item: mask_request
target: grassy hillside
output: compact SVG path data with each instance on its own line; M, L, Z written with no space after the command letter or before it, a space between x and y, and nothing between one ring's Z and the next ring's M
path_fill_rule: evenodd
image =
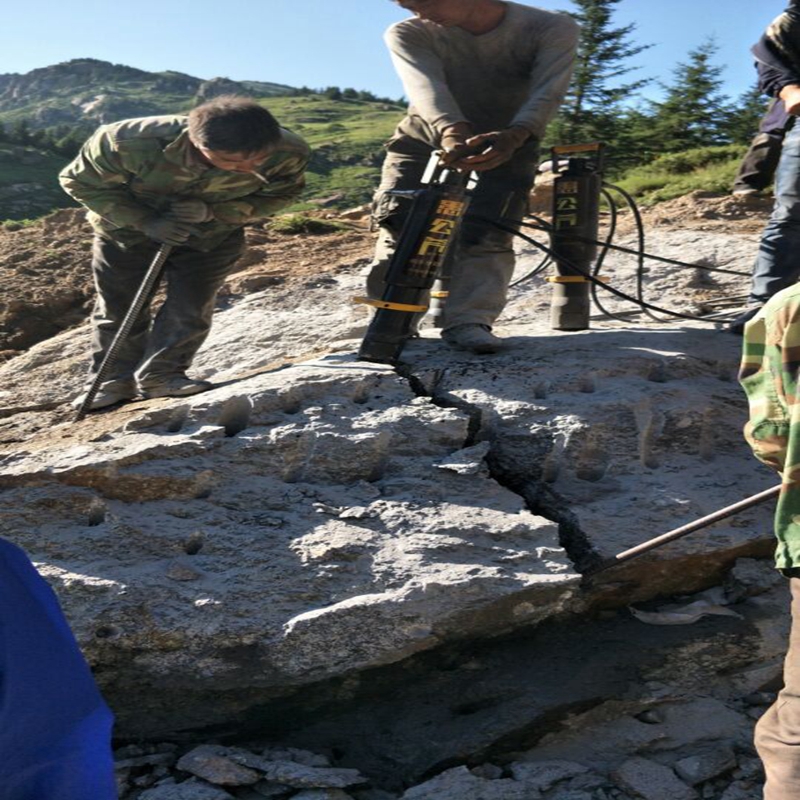
M725 193L729 191L746 148L737 144L700 148L662 156L647 165L636 167L614 182L632 194L644 205L670 200L696 190Z
M361 204L370 198L378 179L383 154L382 145L404 112L401 107L379 102L334 100L318 95L259 98L274 114L282 124L304 137L312 147L314 152L303 202L295 206L293 210L314 206L313 200L334 198L329 205L341 208ZM44 215L55 208L72 204L58 187L56 176L67 159L32 147L25 147L0 142L0 219L19 219ZM181 102L175 102L173 110L186 111L192 106L184 97ZM149 113L164 113L164 106L159 98L159 107Z
M369 199L376 186L383 156L383 144L389 137L403 113L403 108L383 103L340 100L336 101L317 95L309 96L272 98L263 101L282 124L302 136L314 149L304 201L342 195L333 205L341 207L363 203Z
M27 147L0 142L0 219L10 219L17 220L37 217L55 208L70 205L74 205L63 192L57 182L57 174L66 162L65 158L33 147Z

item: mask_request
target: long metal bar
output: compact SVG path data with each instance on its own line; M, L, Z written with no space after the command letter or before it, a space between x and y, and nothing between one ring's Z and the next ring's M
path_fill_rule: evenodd
M149 298L161 275L164 265L172 250L172 245L162 244L156 253L148 269L125 317L110 346L106 352L98 370L84 398L79 407L74 421L78 422L85 417L99 389L115 362L120 348L128 336L135 322Z
M593 575L640 556L669 542L673 541L705 527L734 515L739 512L778 496L782 488L780 484L769 489L740 501L680 527L667 532L661 535L622 552L601 563L597 567L587 570L586 575Z

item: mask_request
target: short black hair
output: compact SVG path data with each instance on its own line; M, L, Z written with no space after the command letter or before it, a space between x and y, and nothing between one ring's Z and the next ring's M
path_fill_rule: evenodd
M208 150L243 154L248 155L260 152L278 143L281 137L279 124L268 110L249 98L228 95L218 97L202 104L191 110L188 116L188 130L191 141L195 144Z

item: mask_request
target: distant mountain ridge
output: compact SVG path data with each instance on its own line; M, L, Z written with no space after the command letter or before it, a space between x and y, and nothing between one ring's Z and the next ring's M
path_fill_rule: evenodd
M292 95L297 89L282 84L254 81L235 81L222 77L204 79L174 71L152 72L90 58L81 58L33 70L27 73L0 74L0 123L12 125L22 119L26 120L32 129L71 124L93 126L118 119L187 110L198 103L221 94L233 94L269 97Z
M377 183L384 145L405 109L402 102L377 97L370 92L332 86L317 91L264 81L235 81L221 76L207 80L175 71L153 72L90 58L81 58L19 74L0 74L0 219L19 220L37 217L72 203L58 185L57 174L97 126L119 120L151 115L185 113L202 101L224 94L247 95L267 106L284 126L302 135L313 149L304 195L294 210L322 205L345 207L368 202Z

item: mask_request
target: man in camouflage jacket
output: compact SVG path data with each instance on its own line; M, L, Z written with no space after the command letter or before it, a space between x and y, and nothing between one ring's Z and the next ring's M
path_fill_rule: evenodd
M767 778L763 800L797 800L800 796L800 485L800 386L800 283L775 294L744 328L744 351L740 380L749 400L750 415L744 435L757 458L777 471L781 477L782 487L774 520L777 541L776 566L789 578L792 596L792 632L784 669L784 686L776 702L761 718L756 727L755 744L764 764Z
M189 379L185 373L210 329L216 294L243 249L243 225L273 214L296 200L302 189L310 149L300 137L278 126L271 114L259 104L243 98L221 97L197 107L187 116L161 116L127 120L100 127L59 177L65 191L89 210L88 218L95 232L92 264L98 296L93 316L93 356L89 382L93 379L160 243L173 246L165 268L167 296L151 325L149 310L144 310L118 354L115 365L91 406L96 409L135 397L184 396L208 389L211 383Z

